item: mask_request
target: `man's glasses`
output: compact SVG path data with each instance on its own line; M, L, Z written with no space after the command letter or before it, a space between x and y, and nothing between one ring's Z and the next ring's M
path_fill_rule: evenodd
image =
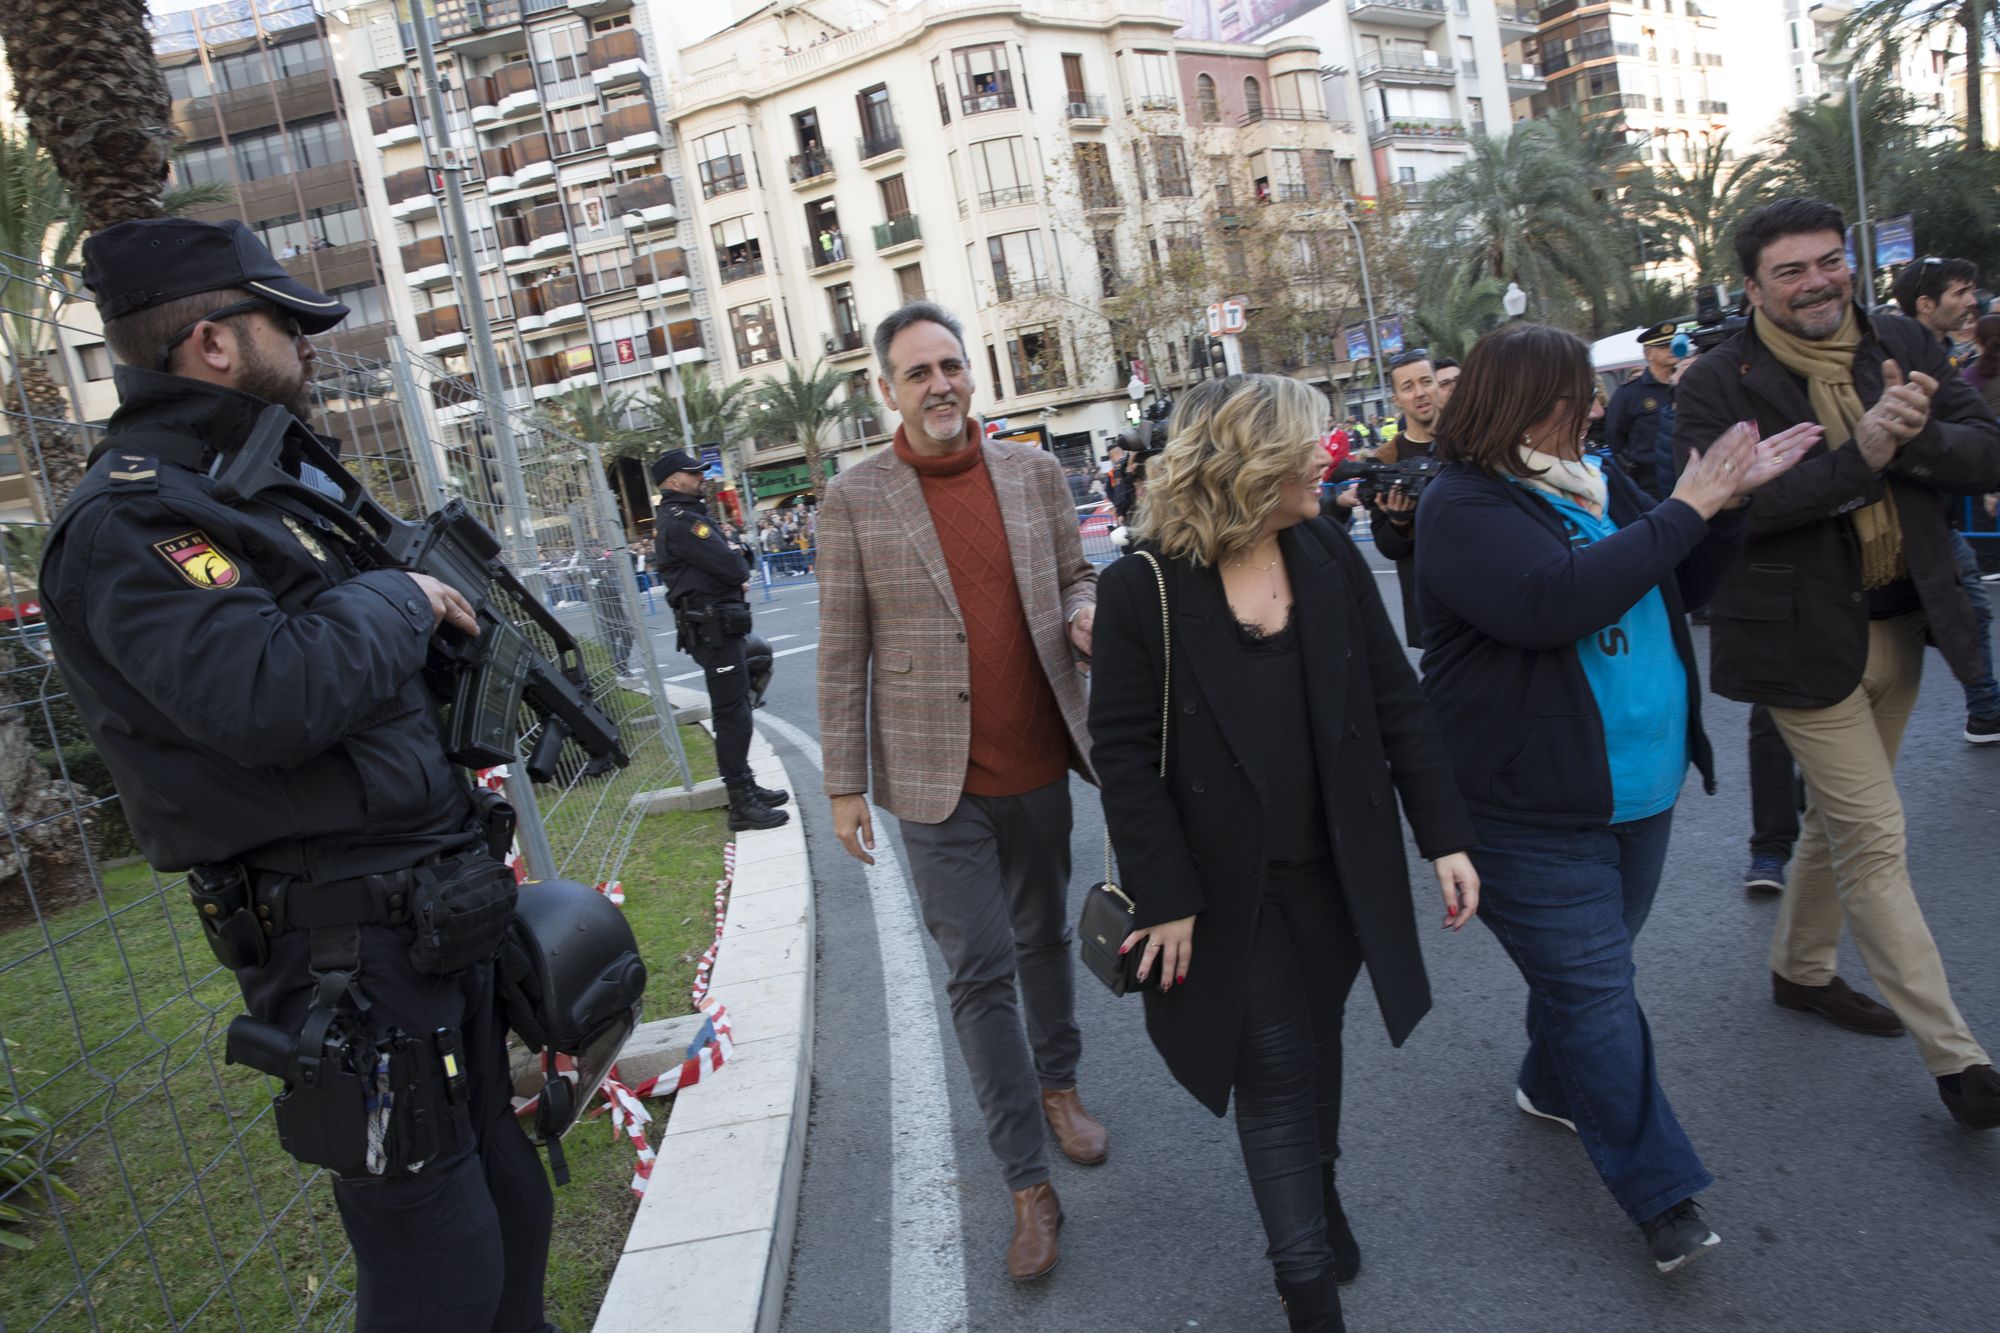
M296 316L262 299L247 298L207 313L178 330L161 348L156 359L156 370L168 372L173 351L203 323L216 322L242 314L265 313L281 332L296 344L305 334Z

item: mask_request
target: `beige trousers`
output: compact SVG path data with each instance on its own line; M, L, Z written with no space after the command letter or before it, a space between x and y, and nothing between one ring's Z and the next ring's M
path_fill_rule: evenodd
M1862 682L1849 697L1826 709L1769 708L1803 775L1809 795L1770 953L1772 971L1800 985L1821 986L1833 979L1843 920L1884 999L1915 1038L1930 1074L1940 1077L1991 1061L1968 1028L1951 997L1941 958L1916 900L1909 874L1904 815L1893 774L1900 743L1916 698L1922 671L1926 620L1922 612L1870 623L1868 656Z

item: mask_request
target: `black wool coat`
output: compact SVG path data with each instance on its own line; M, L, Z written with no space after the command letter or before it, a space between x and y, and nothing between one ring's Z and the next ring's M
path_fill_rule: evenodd
M1739 701L1795 708L1826 708L1849 696L1862 679L1868 648L1868 606L1850 511L1894 493L1911 580L1927 617L1929 635L1961 682L1980 675L1979 630L1949 543L1947 505L1952 496L2000 490L2000 424L1950 364L1940 342L1915 320L1857 312L1864 334L1854 360L1854 384L1864 405L1872 407L1884 393L1884 361L1894 357L1906 377L1920 370L1939 381L1927 425L1878 474L1851 444L1833 451L1819 444L1790 471L1754 492L1748 513L1748 537L1740 561L1713 597L1711 636L1711 689ZM1813 418L1806 386L1759 340L1754 323L1700 359L1684 377L1677 396L1676 459L1708 445L1737 420L1755 420L1765 436Z
M1173 627L1167 778L1158 776L1164 651L1160 597L1149 563L1130 554L1102 572L1093 635L1093 684L1089 720L1105 815L1118 858L1121 886L1136 900L1139 927L1196 916L1188 981L1165 994L1149 983L1144 1000L1148 1033L1176 1078L1216 1115L1224 1114L1232 1090L1248 966L1264 886L1263 757L1242 745L1249 710L1293 704L1244 696L1231 676L1235 657L1233 618L1216 568L1162 558ZM1346 535L1324 517L1290 528L1279 537L1295 600L1307 689L1297 724L1311 731L1338 880L1391 1040L1400 1045L1430 1006L1396 804L1398 796L1427 859L1471 849L1475 839L1436 726L1382 603L1374 575ZM1308 957L1321 944L1300 941Z

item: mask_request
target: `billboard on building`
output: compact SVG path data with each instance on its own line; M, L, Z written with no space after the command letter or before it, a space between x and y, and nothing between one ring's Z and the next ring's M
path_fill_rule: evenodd
M1319 7L1328 0L1169 0L1169 9L1181 12L1183 23L1177 35L1198 40L1247 41L1256 39Z

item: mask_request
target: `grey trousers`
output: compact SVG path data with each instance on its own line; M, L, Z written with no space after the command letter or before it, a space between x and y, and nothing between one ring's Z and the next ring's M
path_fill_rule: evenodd
M1074 990L1066 891L1070 869L1071 807L1067 775L1060 781L1015 797L963 796L951 815L937 825L898 821L925 925L946 961L952 1020L987 1127L989 1142L1011 1191L1046 1182L1050 1174L1040 1090L1074 1088L1081 1043L1074 1017Z

